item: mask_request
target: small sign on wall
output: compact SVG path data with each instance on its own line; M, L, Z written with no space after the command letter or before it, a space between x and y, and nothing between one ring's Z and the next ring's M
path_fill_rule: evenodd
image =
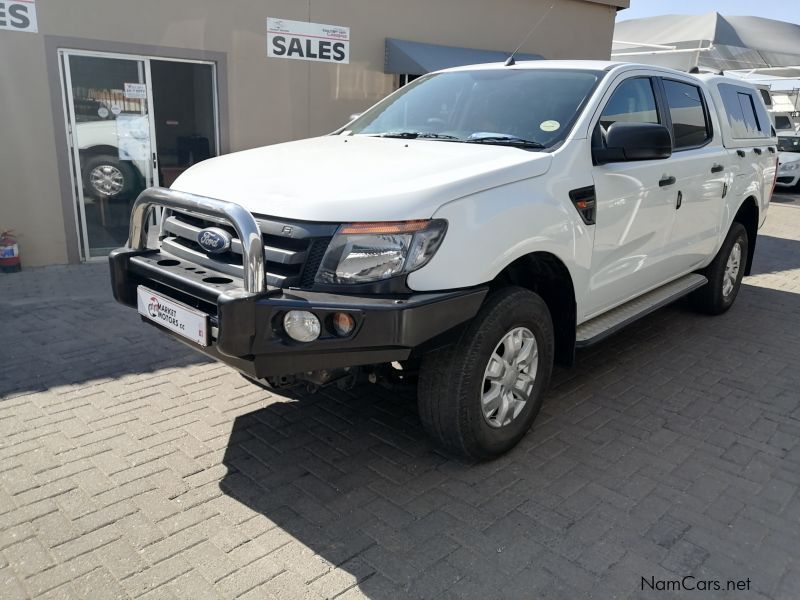
M271 57L349 64L350 28L345 27L273 18L267 18L267 55Z
M28 32L34 33L38 32L37 20L35 0L0 0L0 29Z

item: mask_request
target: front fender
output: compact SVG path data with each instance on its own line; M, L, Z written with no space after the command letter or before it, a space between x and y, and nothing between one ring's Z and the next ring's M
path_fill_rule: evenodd
M593 239L593 229L584 225L574 207L551 190L543 189L542 179L533 178L495 188L454 201L440 208L433 217L448 220L448 231L440 249L428 265L409 275L408 284L411 289L422 291L463 288L490 282L505 268L519 258L533 252L547 252L554 255L566 265L574 284L578 306L578 314L582 314L581 300L588 281Z

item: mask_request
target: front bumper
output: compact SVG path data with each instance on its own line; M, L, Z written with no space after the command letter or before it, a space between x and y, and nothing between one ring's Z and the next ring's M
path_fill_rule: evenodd
M783 173L779 172L776 181L776 187L796 187L800 178L800 172L794 171L795 172Z
M146 319L142 319L196 349L235 368L253 378L278 377L321 370L406 360L414 348L418 348L467 321L476 315L487 292L487 287L440 293L420 293L395 297L353 296L269 287L257 292L245 292L245 281L233 279L225 283L207 282L209 274L197 270L194 265L158 250L134 249L126 247L113 251L109 257L114 298L121 303L135 308L137 286L142 285L200 310L209 316L211 335L210 346L201 347ZM314 312L323 324L323 334L315 342L301 343L291 340L282 330L283 315L292 308ZM337 311L349 312L358 323L353 333L345 338L338 337L324 326Z

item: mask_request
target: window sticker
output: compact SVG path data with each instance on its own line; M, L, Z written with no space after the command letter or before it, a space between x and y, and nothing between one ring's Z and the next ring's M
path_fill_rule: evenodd
M557 131L560 127L560 123L555 120L545 120L540 125L540 130L547 132Z

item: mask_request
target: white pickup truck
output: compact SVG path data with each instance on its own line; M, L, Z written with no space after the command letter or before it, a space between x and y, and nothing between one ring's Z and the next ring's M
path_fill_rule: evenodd
M300 382L317 385L418 375L419 412L424 426L446 451L475 459L492 458L512 448L528 430L541 406L554 363L572 365L576 349L597 342L630 322L686 294L700 311L717 315L729 309L753 260L757 231L765 218L776 177L776 139L758 91L746 83L718 76L697 76L653 66L591 61L540 61L510 65L467 66L430 74L408 84L331 135L229 154L192 167L169 189L146 189L134 206L128 245L109 256L115 297L176 338L256 379L277 387ZM148 236L149 212L156 206L167 208L160 231Z

